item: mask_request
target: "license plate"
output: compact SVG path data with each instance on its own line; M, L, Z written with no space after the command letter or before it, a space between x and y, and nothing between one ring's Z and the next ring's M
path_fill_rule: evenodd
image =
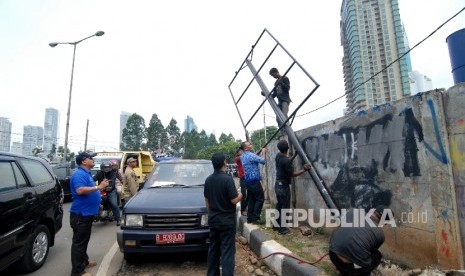
M174 232L176 233L172 233L158 234L156 236L156 244L181 244L185 243L185 234L180 232Z

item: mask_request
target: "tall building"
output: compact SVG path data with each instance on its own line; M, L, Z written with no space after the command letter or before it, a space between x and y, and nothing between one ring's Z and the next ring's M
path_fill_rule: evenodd
M0 117L0 151L10 152L11 136L12 124L9 120L8 118Z
M122 136L124 128L126 128L127 121L128 119L132 114L133 113L127 113L129 112L122 111L120 115L120 134L119 147L122 143Z
M187 132L191 132L192 130L196 130L197 132L197 127L194 122L193 118L189 116L187 116L187 117L184 121L184 131Z
M43 147L43 128L39 126L33 126L27 125L29 126L24 126L23 135L22 154L25 155L32 156L34 148L39 147Z
M13 142L12 145L11 149L11 153L20 154L22 154L22 143L18 142Z
M341 8L341 42L344 53L342 61L346 96L347 111L351 113L378 105L397 100L410 95L410 83L408 73L408 67L409 57L405 56L385 70L378 74L376 74L406 52L408 47L399 12L398 0L343 0ZM369 78L368 82L362 85Z
M58 148L57 141L58 134L59 118L59 114L57 109L52 108L48 108L45 110L44 131L44 141L43 146L44 154L47 155L49 154L52 148L52 145L55 145L56 150Z

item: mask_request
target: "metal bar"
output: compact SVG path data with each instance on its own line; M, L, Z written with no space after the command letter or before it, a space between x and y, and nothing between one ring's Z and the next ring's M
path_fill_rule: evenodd
M248 140L248 133L246 128L246 124L245 126L244 121L240 112L238 108L237 104L235 104L235 107L237 111L241 122L244 129L245 133L246 140ZM229 91L234 102L235 102L235 100L234 96L230 87L228 87Z
M255 77L255 79L265 94L268 101L276 115L278 123L281 127L280 128L284 127L288 137L289 142L293 145L296 151L304 162L304 163L311 164L311 162L308 158L300 142L291 127L287 124L288 118L286 120L285 116L279 108L276 102L272 98L268 97L270 92L253 65L250 60L246 60L247 66ZM337 207L329 194L326 186L321 178L317 174L313 167L308 171L321 195L325 201L328 207L332 209L337 209Z
M258 112L262 106L263 106L266 101L266 98L260 105L250 118L248 122L247 122L245 126L249 126L248 125L252 120Z

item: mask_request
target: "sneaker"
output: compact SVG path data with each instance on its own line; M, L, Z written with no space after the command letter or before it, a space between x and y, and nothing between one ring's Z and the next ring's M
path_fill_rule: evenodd
M277 227L273 226L272 229L274 231L279 231L280 229L280 227Z
M86 268L90 268L96 266L97 264L98 263L94 260L89 260L87 266L86 264Z
M291 232L290 231L288 228L285 228L281 230L277 233L280 235L285 235Z
M116 223L116 226L120 226L121 225L121 221L119 219Z
M242 217L243 216L247 216L247 212L246 211L242 211L244 212L241 212Z

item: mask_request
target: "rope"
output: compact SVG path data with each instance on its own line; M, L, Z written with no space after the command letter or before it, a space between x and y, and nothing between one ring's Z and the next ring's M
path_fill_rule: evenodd
M276 255L284 255L288 257L292 258L298 261L299 264L305 263L310 265L315 266L315 264L320 263L323 259L325 257L329 255L329 253L327 253L314 262L309 262L303 259L297 257L291 254L282 252L274 252L264 257L257 259L259 260L263 260L271 256Z

